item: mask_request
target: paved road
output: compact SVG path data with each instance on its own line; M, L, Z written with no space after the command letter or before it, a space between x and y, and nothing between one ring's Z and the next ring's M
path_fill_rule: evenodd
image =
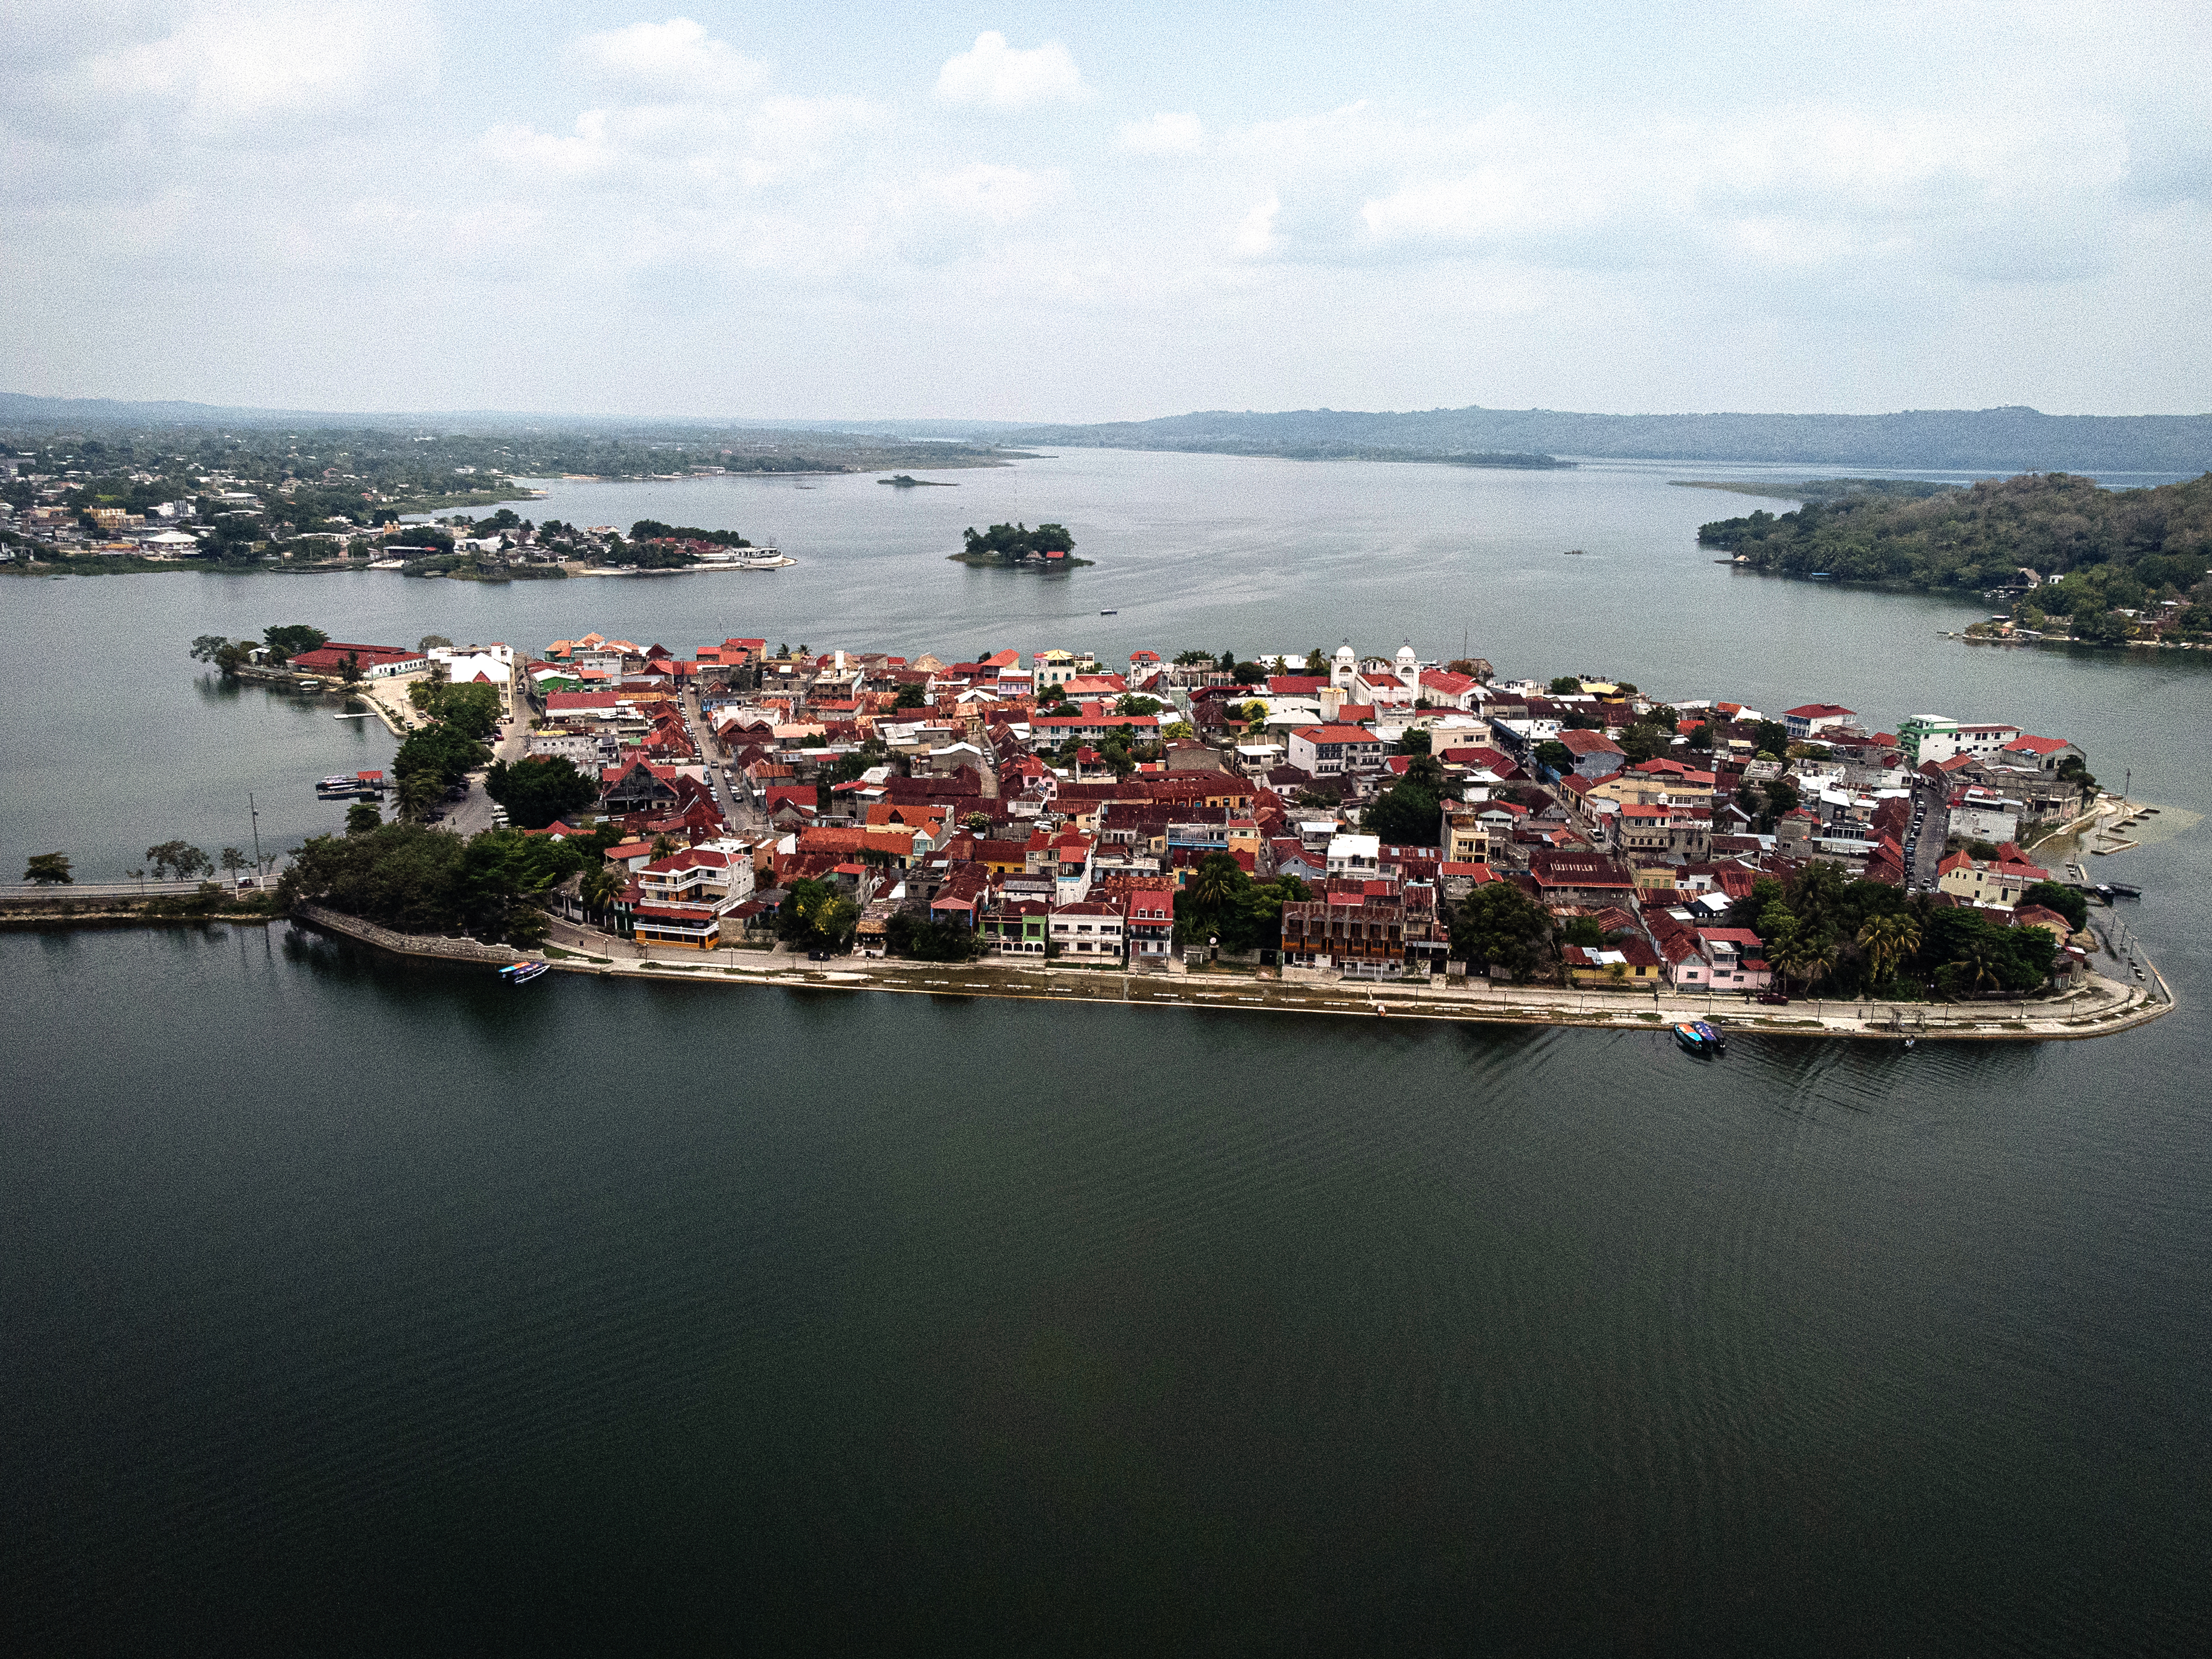
M733 785L726 769L729 752L720 745L699 713L696 692L686 691L682 705L688 730L704 763L715 800L733 835L746 837L760 830L748 792L741 786Z
M1908 890L1932 890L1936 886L1948 832L1948 789L1939 782L1915 775L1912 784L1912 808L1918 828L1908 827L1905 851L1907 855L1906 884Z
M47 886L31 882L0 886L0 895L13 897L36 898L93 898L151 896L163 895L191 895L198 892L198 881L161 881L150 879L142 884L136 882L110 883L76 883ZM230 885L228 876L217 878L227 889Z
M1765 1007L1727 998L1571 992L1555 987L1431 986L1425 982L1288 983L1228 972L1167 975L983 961L967 965L841 957L817 964L782 949L773 953L726 950L707 955L665 947L649 953L657 969L645 969L638 946L563 922L554 927L551 943L611 960L610 971L691 974L717 982L1032 997L1245 1011L1508 1020L1657 1030L1673 1018L1713 1018L1737 1030L1787 1035L1974 1036L2006 1040L2098 1036L2156 1015L2168 1006L2154 977L2142 985L2107 979L2072 997L2053 1002L1891 1005L1799 999L1786 1007Z
M492 826L492 810L495 805L483 789L483 773L471 774L466 799L446 804L447 815L440 826L467 837ZM527 754L528 720L516 718L495 739L493 744L495 760L513 763Z

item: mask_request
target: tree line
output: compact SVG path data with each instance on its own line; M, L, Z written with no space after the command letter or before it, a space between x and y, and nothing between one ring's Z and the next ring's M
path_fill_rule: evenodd
M2069 616L2077 637L2126 636L2128 620L2112 614L2168 599L2185 600L2185 630L2212 629L2212 589L2205 580L2212 559L2212 475L2146 489L2106 490L2087 477L2031 473L1916 500L1863 495L1812 501L1782 515L1763 511L1706 524L1698 532L1700 544L1741 555L1756 568L1920 588L1984 589L2014 584L2021 568L2056 581L2031 596L2042 614Z

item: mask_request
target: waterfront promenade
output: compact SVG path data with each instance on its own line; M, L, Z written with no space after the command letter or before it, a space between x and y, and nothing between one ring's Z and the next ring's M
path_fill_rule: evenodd
M1215 968L1135 972L986 958L972 963L936 963L846 956L819 963L783 949L726 948L706 954L664 948L660 953L565 921L556 924L546 951L526 952L469 945L469 960L543 959L561 971L794 991L863 991L1370 1018L1656 1030L1679 1019L1709 1018L1734 1031L1880 1040L2048 1041L2110 1036L2150 1023L2176 1006L2166 980L2139 951L2123 944L2077 990L2045 999L1911 1003L1803 999L1772 1006L1736 997L1490 984L1482 981L1284 981L1272 971ZM404 941L355 921L309 907L308 923L391 949L459 957L459 941Z

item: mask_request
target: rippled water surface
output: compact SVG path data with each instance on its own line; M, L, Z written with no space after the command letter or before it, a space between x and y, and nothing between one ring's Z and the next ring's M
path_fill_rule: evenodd
M740 991L550 977L520 991L279 929L0 935L0 1633L15 1652L599 1647L915 1648L2197 1653L2212 1628L2212 1203L2205 1122L2207 835L2193 826L2115 864L2148 890L2133 919L2182 994L2179 1013L2114 1042L1914 1051L1740 1038L1717 1065L1690 1061L1655 1034L1536 1033L1139 1009ZM1180 506L1247 587L1196 562L1153 458L1078 455L1068 466L1123 471L1098 570L1056 586L961 570L898 526L922 494L824 482L855 495L850 643L1046 643L1042 622L993 626L974 592L1061 613L1067 643L1262 645L1457 632L1510 672L1607 664L1651 687L1997 716L2085 738L2099 773L2204 811L2203 675L2096 654L1970 653L1932 639L1955 607L1740 579L1701 560L1686 532L1736 501L1664 488L1663 474L1448 476L1488 541L1402 545L1392 502L1435 470L1199 462ZM19 718L0 727L6 854L67 845L98 869L157 839L233 840L230 793L268 790L294 836L324 821L306 782L389 750L313 707L197 684L176 647L195 633L312 617L343 636L821 634L804 567L782 575L469 589L386 579L141 579L0 585L20 644L0 661ZM1082 634L1069 592L1146 559L1160 589ZM647 496L590 514L717 520ZM694 594L760 593L704 621Z

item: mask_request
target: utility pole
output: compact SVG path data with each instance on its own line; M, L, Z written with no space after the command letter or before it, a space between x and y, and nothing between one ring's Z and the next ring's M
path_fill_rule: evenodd
M254 801L253 793L249 791L249 809L255 855L256 867L265 879L267 872L262 866L262 858L258 833L258 808Z

